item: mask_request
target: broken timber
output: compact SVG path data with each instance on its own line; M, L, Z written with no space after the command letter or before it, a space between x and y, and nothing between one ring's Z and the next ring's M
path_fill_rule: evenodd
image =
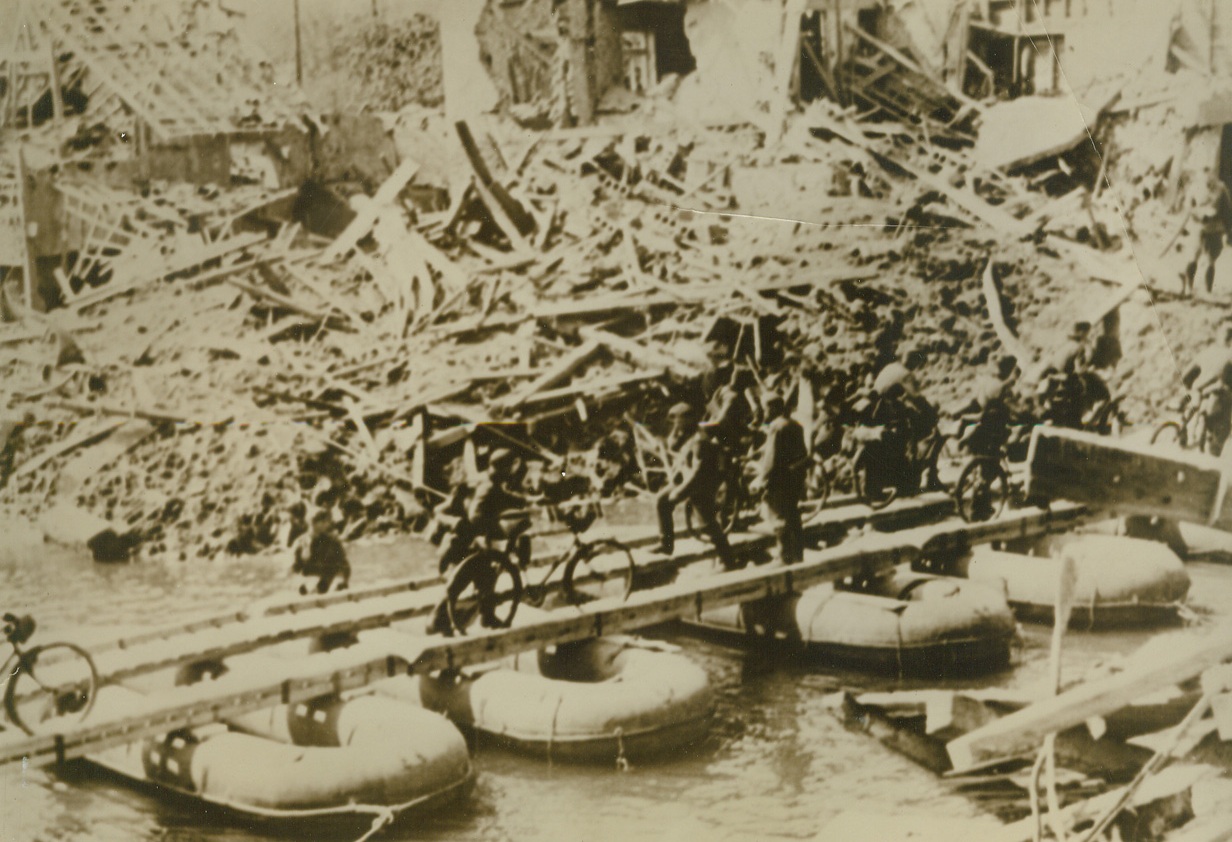
M1224 624L1205 634L1194 636L1184 644L1173 644L1167 658L1159 658L1100 680L1088 682L1016 712L950 742L947 748L956 770L964 770L990 760L1035 752L1046 734L1080 725L1092 718L1116 711L1159 689L1191 679L1232 657L1232 625Z
M1220 460L1205 454L1166 447L1131 443L1069 429L1038 427L1033 432L1028 459L1028 493L1050 499L1065 499L1126 514L1159 516L1209 525L1227 531L1232 531L1232 511L1225 511L1228 477Z
M874 534L851 544L812 553L804 563L789 567L755 568L724 573L634 593L626 600L614 597L554 612L545 618L513 629L481 631L469 637L434 638L386 628L390 620L376 617L370 606L341 606L327 613L328 621L304 615L262 622L269 627L266 645L311 635L385 628L362 646L307 657L254 678L225 675L215 681L171 689L150 704L150 709L107 720L93 719L77 725L44 723L44 735L32 737L11 733L0 735L0 765L45 765L87 755L111 746L186 727L199 726L279 703L292 703L357 688L396 674L430 672L492 661L510 653L652 625L680 617L694 617L706 610L793 592L850 575L875 572L928 553L931 547L1038 534L1083 518L1080 507L1066 507L1049 512L1029 511L979 525L934 525L892 534ZM232 651L214 651L213 657L224 657ZM246 652L257 648L249 644L238 648Z

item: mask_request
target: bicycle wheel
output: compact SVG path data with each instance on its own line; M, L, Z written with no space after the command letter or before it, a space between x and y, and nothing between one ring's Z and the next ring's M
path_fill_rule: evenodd
M800 508L803 521L807 524L823 511L831 493L831 480L824 459L818 454L814 454L810 461L805 480L805 496Z
M954 490L955 503L963 520L970 523L986 521L998 517L1003 511L1009 495L1009 484L1006 472L997 460L987 457L976 457L965 467Z
M877 472L869 465L870 459L867 449L861 449L854 458L852 469L856 494L859 500L875 510L882 509L890 504L897 497L897 489L892 485L880 485L873 479Z
M624 544L615 539L604 539L588 545L587 549L574 555L566 564L562 581L562 590L567 604L577 605L588 600L588 596L577 589L578 579L593 579L604 583L615 580L619 580L621 600L627 600L633 589L635 565L631 552ZM604 571L595 570L591 563L595 558L616 558L620 567L605 567ZM579 567L585 570L579 575Z
M1167 446L1183 448L1185 444L1185 438L1184 429L1179 422L1170 420L1159 425L1151 436L1150 443L1154 445Z
M743 505L742 495L738 485L734 485L732 480L724 479L720 484L716 492L716 518L724 533L731 533L737 524ZM704 532L698 533L696 529L696 517L691 502L685 506L685 528L691 534L697 535L705 540L709 540L709 536Z
M11 721L28 734L37 735L47 721L62 718L73 724L83 721L94 705L98 686L98 673L91 656L82 648L72 643L57 642L29 649L18 656L16 668L9 677L4 699L5 709Z
M445 603L449 627L458 634L463 634L473 615L463 611L460 602L467 598L475 599L483 626L491 628L507 628L511 625L524 590L523 578L516 565L505 554L487 548L475 553L458 565L447 583ZM503 614L497 610L506 603L507 607Z

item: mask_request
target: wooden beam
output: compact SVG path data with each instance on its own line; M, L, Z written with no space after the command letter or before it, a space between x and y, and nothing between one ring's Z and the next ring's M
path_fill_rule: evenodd
M1232 513L1224 514L1227 479L1219 459L1205 454L1145 444L1131 443L1080 431L1047 427L1035 427L1028 455L1027 493L1049 499L1063 499L1110 509L1118 513L1158 516L1206 524L1232 531Z
M578 334L590 341L600 343L610 351L615 357L638 367L665 370L679 377L688 378L698 376L701 372L700 368L660 349L639 342L635 339L625 338L599 328L587 327L578 327Z
M1045 735L1082 724L1089 719L1116 711L1159 689L1194 678L1208 668L1232 658L1232 624L1225 623L1206 634L1176 641L1167 657L1134 667L1104 679L1086 683L1050 699L1046 699L950 742L947 747L955 768L961 771L995 758L1018 756L1036 751Z
M17 184L18 218L20 225L19 238L22 244L23 264L23 289L26 307L33 312L43 308L35 306L35 262L30 245L29 224L29 202L28 177L22 145L18 143L16 151L16 178ZM10 79L10 85L16 80Z
M126 407L109 404L70 400L55 400L45 404L46 406L63 408L87 414L95 414L134 418L139 418L155 423L202 424L219 423L226 419L208 420L194 420L186 416L157 409L145 409L133 407Z
M988 259L982 277L982 289L994 330L1005 351L1015 356L1024 370L1028 367L1034 356L1009 327L1005 320L1003 301L993 271L993 261Z
M80 447L91 445L105 438L118 428L129 421L125 418L113 418L97 424L80 423L75 433L46 448L34 456L21 463L12 473L12 478L20 477L37 470L53 459L66 454Z
M326 249L322 256L322 262L328 264L342 258L352 249L369 233L381 214L392 210L400 213L396 201L398 196L419 170L420 166L415 160L409 158L402 161L392 174L384 181L375 194L356 216Z
M237 235L205 245L199 250L189 250L182 254L174 255L177 259L172 263L163 266L157 271L147 275L135 277L122 283L112 280L95 292L80 296L64 309L74 312L79 312L117 296L133 291L145 285L187 272L213 261L267 242L268 238L265 234L253 233Z
M501 406L508 408L519 406L528 398L540 391L557 385L571 376L601 350L602 346L598 342L590 340L555 362L550 367L519 391L508 396L500 402Z
M474 174L474 186L481 199L516 251L531 251L524 238L535 230L536 224L534 219L505 189L493 176L481 154L465 121L459 121L454 125Z
M535 406L546 403L580 398L590 403L615 395L627 392L631 395L636 393L635 386L663 377L662 371L642 371L595 380L591 380L555 389L539 391L520 401L521 406Z

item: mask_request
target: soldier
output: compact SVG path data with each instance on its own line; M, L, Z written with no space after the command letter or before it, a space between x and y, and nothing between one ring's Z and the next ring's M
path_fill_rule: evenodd
M669 411L670 428L668 444L673 458L672 473L668 485L657 497L657 511L660 533L660 544L656 551L669 556L674 552L674 528L673 513L676 506L683 502L689 503L700 521L700 525L713 544L720 561L725 569L735 569L737 564L726 536L718 520L716 506L716 499L721 477L717 446L698 431L697 412L687 403L679 403Z
M1206 200L1193 210L1193 219L1199 223L1200 229L1198 252L1187 266L1183 281L1182 296L1192 298L1194 282L1200 262L1205 258L1207 263L1204 278L1207 293L1211 293L1215 274L1215 265L1222 252L1227 235L1227 216L1232 207L1232 200L1227 187L1218 176L1213 175L1208 182Z
M1203 447L1208 454L1220 456L1226 442L1232 432L1232 323L1225 323L1222 328L1223 344L1211 346L1200 353L1183 375L1182 383L1193 392L1190 399L1196 402L1204 417L1206 433Z
M328 510L320 510L313 516L311 538L296 549L292 572L306 577L313 576L318 577L314 588L317 594L326 594L337 579L339 591L348 588L351 569L341 542L334 531L332 516ZM300 594L307 594L309 589L307 584L300 586Z
M803 427L787 414L784 400L779 395L771 395L766 404L767 423L765 448L758 473L757 485L764 490L766 508L777 537L781 562L785 564L794 564L803 561L803 530L800 505L805 493L805 480L809 459Z
M476 539L483 538L494 544L504 543L507 551L515 557L520 567L525 568L530 562L529 520L524 511L528 501L517 487L517 457L508 450L498 448L490 455L487 474L470 495L465 490L457 491L440 518L442 525L453 526L439 560L439 568L442 573L466 559Z

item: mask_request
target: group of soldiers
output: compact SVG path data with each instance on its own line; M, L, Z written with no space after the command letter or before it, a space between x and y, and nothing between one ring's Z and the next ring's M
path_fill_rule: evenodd
M920 389L916 374L928 359L918 351L902 350L878 368L814 372L811 390L796 389L797 373L762 372L720 356L685 399L667 410L666 481L655 497L661 553L671 556L675 548L677 510L686 503L725 569L736 569L748 562L734 554L719 514L724 483L746 481L746 499L760 496L762 515L777 537L779 559L787 565L803 561L804 547L801 510L810 464L836 456L861 431L876 431L881 482L895 483L902 494L941 488L936 465L945 437L937 430L941 414ZM995 360L986 376L977 378L967 403L948 413L962 420L958 442L971 456L1002 456L1016 429L1025 433L1036 422L1079 429L1089 424L1092 407L1111 398L1095 365L1090 324L1079 322L1047 361L1036 368L1028 384L1013 356ZM525 462L509 450L497 448L488 454L485 470L475 483L461 484L437 512L440 570L445 573L465 560L481 540L524 568L530 563L529 509L540 497L527 491ZM1232 325L1223 328L1222 343L1203 352L1182 375L1193 409L1205 422L1204 450L1219 455L1232 430ZM351 570L324 517L314 525L295 567L299 573L334 573L322 579L319 590L347 582ZM811 410L797 405L811 391L819 396ZM808 432L794 416L812 419Z
M927 359L921 352L907 350L876 370L827 371L817 380L821 396L812 410L813 428L807 432L792 412L787 399L801 400L791 377L779 378L719 354L688 396L667 410L666 480L655 499L660 541L656 552L670 556L675 548L677 510L686 504L724 569L736 569L748 563L733 552L720 516L720 499L732 482L747 482L747 496L760 498L762 517L776 534L779 560L788 565L803 561L804 546L801 510L810 463L839 454L848 431L858 427L878 429L880 439L877 460L886 482L900 483L905 490L942 487L937 476L937 458L944 440L938 429L940 414L919 388L916 373ZM510 451L497 448L489 454L486 472L472 488L463 486L439 510L442 573L462 562L478 541L485 541L525 567L530 559L528 507L536 498L525 490L525 464ZM1012 398L1019 372L1015 360L1007 358L981 383L964 412L969 421L963 441L972 452L991 453L1004 447L1010 425L1021 418ZM1087 332L1075 331L1057 367L1065 383L1085 375ZM1081 404L1085 386L1057 387L1058 404L1072 398ZM1057 417L1075 414L1057 410Z

